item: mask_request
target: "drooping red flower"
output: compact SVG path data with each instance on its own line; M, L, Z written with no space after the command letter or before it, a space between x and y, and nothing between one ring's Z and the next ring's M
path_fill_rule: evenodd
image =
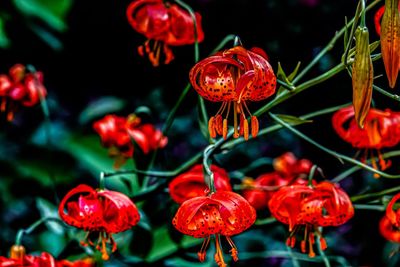
M20 106L30 107L35 105L40 102L40 95L44 97L48 94L43 84L43 76L42 72L27 73L25 66L17 64L9 69L9 75L0 74L0 97L1 101L0 108L0 112L7 112L7 120L12 121L14 117L14 114Z
M169 191L172 199L179 204L180 204L189 199L194 197L205 196L209 193L207 185L205 183L203 169L203 164L197 164L187 172L183 173L176 177L170 182L169 187ZM228 174L225 170L214 165L211 165L211 170L214 175L214 184L217 191L221 190L226 191L232 191L230 180Z
M242 195L257 211L265 208L268 206L268 202L274 193L281 187L290 184L305 184L308 182L303 179L296 179L302 176L307 176L312 167L312 163L306 159L302 159L298 160L293 153L287 152L274 160L273 165L275 171L261 175L254 180L251 178L244 178L243 184L250 189L243 190Z
M86 258L81 260L77 260L72 262L67 260L56 261L52 255L46 252L43 252L39 255L25 255L25 247L18 245L14 245L11 249L10 254L10 258L0 256L0 267L94 267L95 265L94 261L90 258Z
M96 190L86 185L80 185L68 192L62 200L59 207L59 213L62 220L68 224L89 232L87 236L87 241L81 241L82 245L94 244L89 238L89 233L95 232L99 234L99 237L96 248L101 251L103 260L107 260L109 257L106 247L106 243L110 243L112 247L112 252L116 251L117 245L111 236L113 234L125 231L137 224L140 218L138 210L133 202L125 195L116 191L102 190ZM77 200L72 197L79 195ZM65 214L65 207L67 212Z
M195 25L193 19L189 13L177 5L163 0L135 0L128 6L126 14L129 22L133 29L142 34L148 39L144 44L138 47L138 51L141 56L147 54L149 59L153 66L158 66L162 48L165 55L164 63L167 64L173 60L174 56L169 46L179 46L192 44L196 42L195 29ZM201 42L204 38L204 34L201 25L201 15L196 12L195 15L197 38L197 42Z
M259 101L265 99L270 96L275 92L276 84L276 77L271 66L267 60L265 52L259 48L255 48L247 50L240 45L206 58L199 62L191 69L189 77L193 88L204 98L210 101L217 102L223 102L221 107L215 116L211 117L208 124L211 138L215 138L217 134L226 138L228 130L228 117L233 102L234 131L234 139L242 135L247 141L249 134L249 123L246 116L251 114L247 106L246 101ZM251 116L250 126L251 134L254 138L257 135L259 127L257 117Z
M164 147L168 141L167 137L163 136L161 131L157 129L151 124L141 124L141 119L132 114L126 118L113 115L108 115L93 124L93 128L100 136L103 146L109 148L109 154L117 159L113 167L118 168L129 158L133 157L134 146L132 140L140 147L142 151L146 154L155 149Z
M388 240L393 242L400 243L400 209L397 208L396 210L393 209L395 204L400 198L400 193L398 193L392 198L387 207L385 216L381 219L379 227L380 228L380 232L384 238Z
M294 185L282 187L279 191L274 194L269 202L269 207L272 215L279 221L289 225L289 230L290 234L286 242L288 246L294 247L296 240L296 233L301 229L305 230L304 238L301 242L301 252L306 253L308 244L309 257L314 257L315 255L313 248L315 241L315 234L319 238L323 251L327 247L326 242L319 231L317 227L334 226L338 226L348 221L354 214L354 209L350 199L346 193L336 184L328 182L321 182L313 187L304 185Z
M373 149L377 150L377 154L379 158L379 164L381 169L384 170L390 166L390 161L386 162L381 156L380 149L394 146L400 142L400 113L390 111L392 110L387 109L383 111L371 108L366 117L365 121L364 128L359 128L355 121L353 107L349 106L338 111L333 115L332 121L333 127L339 136L354 147L360 149L365 149L365 155L363 160L365 160L370 152L371 155L372 165L377 170L377 164L374 158L372 150ZM379 177L376 174L375 177Z
M236 262L238 259L238 252L236 247L230 237L246 230L256 221L256 213L253 207L242 197L234 192L226 191L218 191L208 196L204 196L192 198L186 201L181 205L172 221L175 228L184 234L192 236L196 238L205 238L204 242L198 255L200 261L203 262L206 256L206 251L212 235L215 235L215 242L216 252L214 258L219 267L226 267L222 252L220 241L220 236L225 236L231 248L231 256Z

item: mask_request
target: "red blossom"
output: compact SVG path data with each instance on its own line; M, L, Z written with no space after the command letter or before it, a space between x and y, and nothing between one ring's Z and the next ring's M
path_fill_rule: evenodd
M59 207L59 214L63 221L72 226L83 229L89 232L99 232L99 238L97 248L102 252L103 260L109 258L106 248L106 242L111 243L113 253L116 249L116 244L112 238L112 234L125 231L137 224L140 218L138 210L133 202L125 195L116 191L102 190L96 190L86 185L79 185L68 193L62 200ZM88 243L83 242L84 245L93 244L89 239ZM72 199L79 194L78 199ZM66 207L67 213L64 212Z
M268 202L274 193L281 187L290 184L305 184L307 180L297 179L302 175L306 175L311 171L312 164L308 159L302 159L298 160L292 152L287 152L274 160L273 165L275 171L270 173L262 174L254 180L250 178L246 178L243 183L247 187L252 189L243 190L242 196L257 210L265 209L268 205Z
M338 110L333 116L332 121L333 126L338 135L344 140L352 145L353 147L366 150L366 156L369 150L374 149L378 150L377 152L381 169L384 170L390 166L390 162L385 162L380 153L380 149L386 147L391 147L397 145L400 141L400 113L390 111L392 110L387 109L383 111L371 108L368 113L365 120L364 128L359 128L354 118L354 111L352 106L351 106ZM372 164L376 170L377 166L371 150Z
M67 260L62 260L58 261L50 254L46 252L43 252L39 255L25 255L25 247L21 246L14 245L11 249L10 258L0 256L0 267L94 267L95 265L94 261L90 258L86 258L81 260L77 260L72 262Z
M392 198L387 207L385 216L381 219L379 227L381 233L383 237L390 241L400 243L400 209L397 208L396 210L393 209L395 204L400 198L400 193L398 193Z
M234 192L226 191L218 191L208 196L203 196L192 198L186 201L181 205L172 221L175 228L184 234L199 238L205 238L201 249L198 255L200 261L204 261L206 256L206 252L211 236L215 234L216 246L215 260L220 267L226 267L222 253L219 235L225 236L231 247L230 251L233 259L236 261L238 260L238 252L236 247L230 237L246 230L256 221L256 213L253 207L242 197Z
M44 97L48 94L43 84L43 75L41 72L29 73L26 72L26 68L22 64L17 64L9 69L9 75L1 74L0 77L0 93L1 103L0 108L1 112L5 112L7 109L7 118L9 121L13 120L14 114L18 107L19 106L32 107L40 102L40 95Z
M176 177L170 182L169 187L169 191L172 199L179 204L180 204L189 199L194 197L205 196L208 194L208 188L204 181L203 164L198 164L192 168L188 171ZM221 190L228 191L232 191L230 180L228 174L225 170L214 165L211 165L211 170L214 175L214 184L217 191Z
M354 209L350 199L346 193L336 184L329 182L322 182L314 186L300 185L294 185L282 187L279 191L274 194L269 202L269 207L272 215L278 220L289 225L290 236L287 240L287 245L294 247L296 240L296 232L303 228L305 229L304 240L301 241L301 251L306 254L308 242L309 257L314 257L315 255L313 248L315 241L315 233L320 239L322 250L326 248L326 241L318 230L318 227L333 226L338 226L348 221L354 214Z
M246 113L251 115L247 107L246 101L260 101L270 96L275 92L276 84L276 77L271 66L265 57L265 52L259 48L255 48L247 50L241 46L234 47L206 58L199 62L191 69L189 77L193 88L204 98L210 101L217 102L223 102L222 106L215 116L211 117L209 121L209 130L211 138L215 138L217 134L226 138L228 130L227 119L232 102L233 102L234 124L234 137L244 136L247 141L249 135L249 130L254 138L258 132L258 121L256 117L252 116L250 122L250 127L246 117ZM226 111L226 118L223 117ZM239 115L239 125L238 122L238 113Z
M160 57L161 47L165 55L164 63L167 64L174 58L173 54L169 46L179 46L193 44L195 41L195 28L193 19L189 13L177 5L161 0L135 0L128 6L126 14L129 22L133 29L142 34L148 39L145 43L138 48L139 53L142 57L146 53L153 66L158 66ZM197 36L197 41L200 42L204 39L204 34L201 25L201 16L196 11L195 15ZM150 41L151 39L154 43L151 45Z
M166 146L168 141L167 137L163 136L161 131L157 129L151 124L141 124L141 119L132 114L127 117L127 118L114 115L107 115L100 120L94 122L93 126L94 130L98 133L101 139L103 146L108 147L110 156L116 157L115 168L119 168L129 158L133 157L134 147L132 140L140 147L143 153L147 154L151 151Z

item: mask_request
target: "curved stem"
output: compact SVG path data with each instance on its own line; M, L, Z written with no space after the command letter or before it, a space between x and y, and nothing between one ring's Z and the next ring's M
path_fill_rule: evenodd
M270 110L272 108L284 101L303 91L328 79L334 76L339 73L345 69L345 64L341 63L336 66L328 71L295 87L295 89L291 91L285 91L277 97L262 107L254 113L254 116L259 116Z
M108 178L114 176L129 174L135 173L161 178L166 178L173 177L177 175L183 171L187 169L195 163L202 157L202 153L198 153L187 161L174 170L170 171L147 171L135 169L123 171L119 171L108 173L103 172L104 178Z
M312 181L315 174L315 172L318 168L318 166L317 165L313 165L309 173L308 178L308 186L312 186Z
M353 173L363 168L359 166L354 166L334 177L331 181L337 183L341 181L346 178ZM382 154L382 156L385 160L386 159L391 157L400 156L400 150L396 150L398 151L392 151ZM377 158L376 156L375 158L367 160L366 162L369 163L373 160L379 160L378 156Z
M386 96L400 102L400 96L395 94L391 94L385 90L375 85L373 85L373 89Z
M215 145L210 145L204 150L203 157L203 168L206 175L204 176L205 180L205 182L208 186L210 191L210 193L215 193L216 191L214 180L214 175L210 168L211 162L211 161L209 158L212 154L214 146Z
M44 223L48 221L53 221L58 223L63 226L65 226L65 224L59 218L51 217L44 217L34 223L29 227L25 229L20 229L17 233L15 243L15 245L21 245L22 238L24 234L29 234L33 232L37 227Z
M271 113L269 113L272 119L286 128L293 133L306 141L310 143L329 154L335 157L341 162L346 161L367 170L378 174L383 177L388 178L395 179L400 178L400 174L396 175L386 173L375 169L359 161L344 155L336 152L321 145L299 131L295 129L288 124L286 123L275 115Z
M331 267L331 266L330 262L323 249L322 248L320 240L320 238L316 238L317 246L319 253L320 254L323 261L325 265L325 267ZM322 227L319 227L319 231L322 235Z
M300 119L305 120L330 113L331 113L345 107L349 106L352 103L348 103L344 104L327 108L313 112L300 116L299 117ZM250 142L253 140L257 140L255 139L248 139L250 140L246 141L243 139L235 139L225 143L222 147L222 149L228 149L245 142ZM277 124L263 129L259 131L258 136L259 137L266 134L276 131L284 127L283 126L278 124Z
M105 189L105 176L104 172L100 172L99 181L99 188L101 191Z
M353 205L355 209L366 210L384 211L387 209L384 206L380 205L373 205L359 204L355 204Z
M329 42L325 47L325 48L321 50L318 54L301 72L293 79L292 83L295 84L306 74L308 73L308 72L325 54L333 48L337 40L344 34L347 29L348 26L354 24L354 18L338 32L335 35ZM372 8L382 0L376 0L367 6L366 10L370 10Z
M396 186L398 187L395 187L378 192L373 193L369 193L361 195L354 196L350 198L352 202L357 202L355 201L363 200L367 199L380 197L389 194L393 193L398 192L400 191L400 186Z
M195 13L191 7L187 4L181 0L176 0L174 1L188 11L189 14L191 15L194 27L194 41L195 39L194 46L194 62L196 63L199 59L199 48L198 37L197 26L197 22L196 18Z

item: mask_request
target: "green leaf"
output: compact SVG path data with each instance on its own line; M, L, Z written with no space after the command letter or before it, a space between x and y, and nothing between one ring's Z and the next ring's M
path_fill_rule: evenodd
M95 177L99 177L101 172L111 172L115 171L113 167L114 160L108 156L108 152L107 149L101 146L100 137L93 135L87 135L83 136L79 135L75 135L65 139L61 142L57 143L58 148L68 153L78 161L81 165L81 167L89 171ZM121 192L125 194L130 194L129 190L121 179L122 176L125 177L128 175L123 175L119 176L115 176L107 179L107 184Z
M278 118L291 125L298 125L306 123L310 123L314 121L311 120L307 120L296 117L291 115L279 114L275 114Z
M14 4L19 11L25 15L35 17L40 19L53 29L63 33L67 28L65 21L66 16L72 5L72 0L17 0L13 0Z
M176 252L179 249L185 249L191 247L195 245L200 245L203 240L194 238L190 236L184 235L184 236L179 244L175 243L171 238L168 232L167 226L163 226L153 231L153 246L146 259L146 261L150 263L169 256Z
M10 45L10 41L6 34L5 30L5 26L4 21L0 16L0 47L3 48L8 48Z
M126 101L116 97L112 96L107 96L100 98L95 101L91 102L81 113L79 116L79 123L81 124L85 124L98 117L103 116L107 114L116 112L122 109L126 106Z
M296 66L294 70L292 72L287 78L290 83L295 77L296 76L301 64L301 62L299 61Z
M36 197L36 206L38 209L42 218L45 217L54 218L58 218L59 216L57 207L48 201L44 199L38 197L37 199ZM55 233L60 235L64 233L64 228L56 222L48 221L44 222L48 228Z

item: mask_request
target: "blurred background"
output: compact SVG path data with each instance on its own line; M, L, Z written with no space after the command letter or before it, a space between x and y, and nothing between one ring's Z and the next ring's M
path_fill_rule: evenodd
M100 171L112 171L112 162L92 127L93 122L109 112L123 116L134 112L160 129L188 81L188 72L194 63L193 46L172 47L176 59L169 64L155 68L137 53L137 47L145 41L145 37L134 31L127 21L125 11L131 1L23 0L0 0L0 73L5 74L14 63L31 64L44 73L44 83L47 89L51 131L47 131L45 119L39 105L34 108L20 110L11 124L1 114L0 126L0 254L6 256L19 228L25 228L43 216L57 216L56 209L60 199L68 190L81 183L86 183L96 187ZM315 56L344 25L345 17L352 19L358 1L338 0L193 0L187 3L201 15L205 39L200 45L200 57L204 58L229 34L239 35L245 48L256 46L265 50L275 71L279 61L286 73L290 73L301 60L303 68ZM168 224L177 208L162 185L159 190L140 198L133 198L141 209L143 220L135 229L118 235L119 249L107 266L214 266L211 249L207 263L198 264L195 254L199 248L199 240L183 237ZM339 256L331 261L333 266L349 264L353 266L395 266L399 263L398 256L388 257L395 246L385 241L378 232L378 224L383 212L357 210L354 218L342 227L323 230L328 242L327 256ZM335 159L286 131L282 130L238 146L228 153L218 155L215 162L232 173L247 166L258 158L274 158L287 151L292 151L300 158L308 158L324 170L325 178L330 179L352 166L348 164L343 165ZM201 135L197 120L197 93L192 89L178 112L170 133L168 146L158 153L155 168L159 170L172 170L206 147L207 141ZM234 239L239 249L240 261L230 266L293 266L291 258L279 257L267 251L287 251L284 242L287 232L286 226L276 222L268 225L259 225ZM328 107L351 102L351 78L344 72L335 77L298 95L273 109L274 113L288 114L297 116ZM59 258L78 257L91 250L80 248L78 241L84 233L49 223L24 238L23 242L29 252L48 251ZM319 117L311 124L299 126L300 130L322 144L352 157L357 151L334 134L328 115ZM357 172L340 184L351 195L378 191L394 186L397 182L383 179L377 180L368 172ZM334 49L322 59L302 81L320 74L339 63L343 50L343 40L339 39ZM107 182L109 187L134 196L128 176L111 178ZM395 102L375 93L374 105L381 109L398 107ZM137 149L134 157L137 168L145 170L151 158ZM381 3L366 15L371 41L379 40L373 25L373 15ZM248 171L245 175L255 177L273 169L270 165ZM262 129L273 123L267 115L260 117ZM218 104L206 102L210 114L220 108ZM301 266L322 266L321 262L300 261ZM383 73L382 62L374 63L376 75ZM375 83L388 89L385 78L378 78ZM250 109L254 111L266 102L250 104ZM393 173L397 169L392 167L388 172ZM133 168L131 162L124 167Z

